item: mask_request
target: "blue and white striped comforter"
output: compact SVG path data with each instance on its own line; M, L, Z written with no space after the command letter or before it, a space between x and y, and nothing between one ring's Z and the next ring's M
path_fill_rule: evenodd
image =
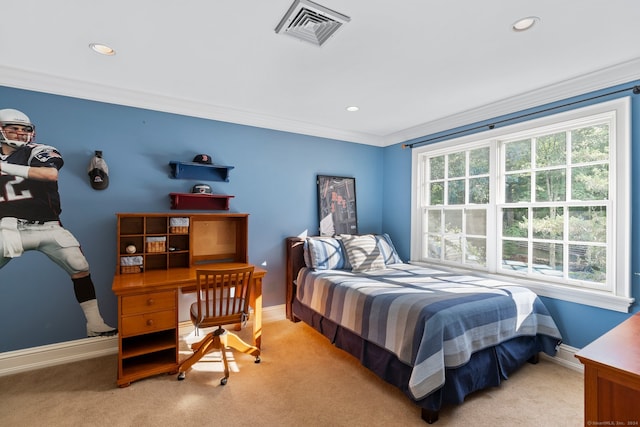
M515 337L539 335L545 352L553 356L561 339L561 335L548 311L536 294L525 288L511 285L505 282L472 276L466 276L405 264L394 264L385 269L364 273L354 273L344 270L312 270L304 267L299 273L297 283L297 297L301 303L367 340L387 349L412 368L409 389L417 401L444 385L445 368L454 368L467 363L473 353Z

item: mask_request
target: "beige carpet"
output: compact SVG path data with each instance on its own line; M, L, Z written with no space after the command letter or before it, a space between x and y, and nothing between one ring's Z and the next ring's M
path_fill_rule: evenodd
M116 388L116 356L103 357L0 378L0 426L216 426L427 426L420 418L420 410L401 392L379 379L348 354L335 348L323 337L306 325L285 320L264 324L262 364L255 364L252 356L234 353L233 371L226 386L219 385L221 365L212 353L213 361L196 364L184 381L177 381L174 375L162 375L139 381L123 389ZM462 405L443 409L435 426L583 426L583 394L582 375L543 359L538 365L526 365L499 387L474 394ZM186 336L186 342L194 341L194 337Z

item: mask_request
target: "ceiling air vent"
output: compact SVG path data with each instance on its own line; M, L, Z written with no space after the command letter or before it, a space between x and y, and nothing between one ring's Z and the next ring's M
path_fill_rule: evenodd
M320 46L325 42L344 24L350 21L349 17L307 0L295 0L276 28L276 33L280 34L284 33L314 44Z

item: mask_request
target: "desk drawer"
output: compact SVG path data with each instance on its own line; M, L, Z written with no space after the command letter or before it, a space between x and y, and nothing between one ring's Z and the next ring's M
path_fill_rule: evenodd
M140 314L147 313L154 311L169 309L175 309L176 305L176 295L175 291L164 291L162 292L153 292L144 294L136 295L123 296L121 303L122 315Z
M167 310L150 313L128 316L123 316L121 319L121 333L125 336L129 336L142 334L169 329L176 328L176 310Z

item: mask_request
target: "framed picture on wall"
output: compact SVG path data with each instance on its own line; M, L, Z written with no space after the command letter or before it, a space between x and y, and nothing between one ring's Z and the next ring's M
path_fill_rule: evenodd
M318 175L317 180L319 224L319 234L322 236L332 236L338 234L358 234L355 178L322 175Z

